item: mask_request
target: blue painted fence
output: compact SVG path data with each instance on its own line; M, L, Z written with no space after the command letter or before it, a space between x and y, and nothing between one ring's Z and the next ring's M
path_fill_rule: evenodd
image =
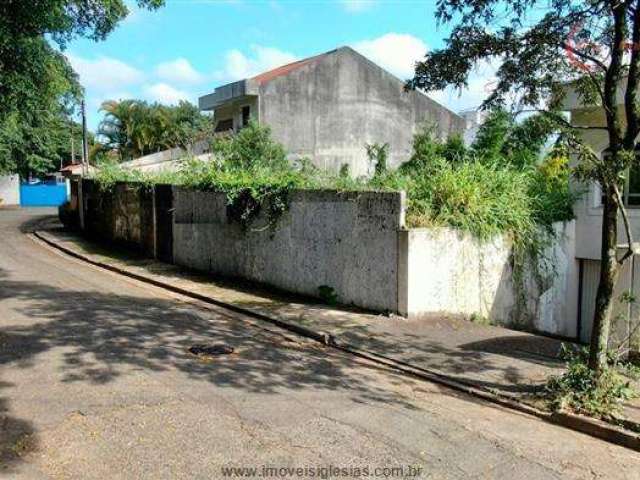
M67 201L67 189L65 183L51 183L42 182L38 183L22 183L20 186L20 202L21 206L58 206Z

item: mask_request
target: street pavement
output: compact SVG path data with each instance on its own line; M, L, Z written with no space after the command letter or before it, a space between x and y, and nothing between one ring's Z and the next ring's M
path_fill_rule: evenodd
M420 468L420 478L455 479L640 478L640 454L437 386L400 375L221 308L210 306L97 269L45 248L24 235L52 210L5 210L0 210L0 478L129 479L226 479L224 468L256 468L259 478L343 478L353 478L365 469L381 478L407 478ZM188 351L195 345L227 345L235 350L229 355L201 358Z

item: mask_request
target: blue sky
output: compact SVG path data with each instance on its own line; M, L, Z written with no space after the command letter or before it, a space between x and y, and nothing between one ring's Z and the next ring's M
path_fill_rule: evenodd
M132 6L130 15L104 42L76 41L68 46L66 53L86 89L89 126L95 129L102 115L99 111L100 102L109 99L138 98L172 104L183 98L195 102L199 96L210 92L218 85L256 74L279 65L345 45L351 46L402 79L410 77L412 65L429 49L440 47L448 30L437 26L434 15L435 1L430 0L167 0L166 7L151 13ZM457 111L478 106L484 96L492 75L492 67L482 66L471 78L468 92L435 92L431 94L435 99Z

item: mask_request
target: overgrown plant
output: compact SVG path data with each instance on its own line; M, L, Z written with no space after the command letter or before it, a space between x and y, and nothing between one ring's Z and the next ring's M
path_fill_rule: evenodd
M387 143L382 144L374 143L372 144L366 144L365 146L368 158L374 169L373 178L379 178L388 172L388 160L389 144Z
M523 107L535 110L543 110L547 119L566 127L579 161L578 174L583 181L599 183L603 194L603 210L600 278L596 296L590 351L589 366L598 377L606 371L615 289L621 269L633 253L633 240L620 188L630 167L636 163L635 150L640 129L640 47L640 0L617 1L601 0L487 0L480 2L473 0L438 1L436 18L452 28L442 48L429 51L422 62L416 63L415 74L406 86L428 91L465 87L475 66L485 62L498 63L494 83L484 103L484 107L499 107L515 100ZM603 114L596 124L571 124L558 112L569 90L582 106L600 108ZM580 131L599 130L608 142L608 154L601 157L586 147ZM618 219L624 223L627 251L618 256Z
M290 190L304 187L308 181L306 172L292 167L287 160L285 151L282 145L272 139L269 128L252 121L236 135L225 135L217 137L212 141L211 148L213 158L210 162L190 161L185 163L180 171L179 182L192 188L225 192L228 200L227 212L230 221L236 221L246 230L252 223L263 211L266 215L267 225L254 228L264 228L273 226L280 216L288 209Z
M405 190L408 195L407 223L411 226L448 225L467 231L482 239L503 233L512 233L515 237L530 240L540 224L549 228L553 222L571 218L573 197L568 189L568 172L557 156L544 162L538 167L517 168L508 162L490 162L476 158L477 147L469 151L457 136L440 140L432 127L427 126L416 133L412 158L397 170L386 169L387 146L375 144L367 148L376 162L376 171L372 178L352 178L345 163L336 176L321 172L303 160L291 167L283 147L272 139L268 128L252 123L235 135L216 138L212 145L213 159L208 162L187 158L178 173L146 175L123 169L114 164L106 164L96 177L107 189L119 180L147 183L152 181L181 184L196 189L221 191L227 194L230 220L239 222L246 229L262 212L266 214L267 224L272 225L287 209L291 190L298 188L333 188L344 191L369 189L390 190ZM496 137L496 142L502 144L504 140Z
M490 126L480 130L481 137L470 150L461 145L455 136L445 140L438 139L432 128L426 127L415 135L413 152L409 161L401 166L396 174L385 178L389 185L401 186L408 191L408 205L407 220L410 226L421 226L437 224L453 226L468 231L481 238L488 238L497 234L510 233L526 238L531 236L533 231L542 226L550 230L552 223L573 218L572 205L577 196L569 189L569 175L566 156L559 158L559 154L555 149L550 156L543 157L539 139L535 140L536 146L522 142L521 147L523 151L536 153L538 165L515 165L502 154L490 160L496 151L500 152L505 142L505 137L509 137L513 129L504 128L500 137L495 132L490 135L485 130L496 130ZM512 150L513 155L521 155L520 151Z
M574 350L563 345L562 355L566 361L566 371L561 375L550 378L544 388L551 408L556 411L571 411L603 418L614 418L620 411L623 402L637 396L638 392L633 388L629 380L621 373L620 366L615 359L609 357L605 368L601 373L589 368L588 361L589 355L586 349Z
M242 171L255 171L266 170L278 172L291 170L292 168L287 161L286 152L282 144L272 139L270 127L260 125L252 119L248 125L235 134L225 134L217 136L211 141L211 151L219 166L227 170Z
M99 188L103 191L112 191L116 184L120 182L128 182L136 184L144 184L154 182L155 184L155 177L153 176L146 175L138 170L127 169L114 162L103 162L99 164L96 172L93 176L93 178L97 183Z

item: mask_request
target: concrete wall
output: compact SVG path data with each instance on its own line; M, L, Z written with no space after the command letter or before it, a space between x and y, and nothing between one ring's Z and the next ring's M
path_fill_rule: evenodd
M90 180L83 180L81 191L81 202L84 207L82 221L84 230L91 236L101 241L111 241L126 244L153 257L155 245L155 224L154 219L153 192L135 184L120 183L114 186L113 190L102 191Z
M578 335L577 327L578 305L579 262L576 256L576 249L577 221L554 224L556 241L545 250L542 256L544 260L538 268L543 275L543 285L541 290L538 285L534 285L532 290L533 296L530 306L533 316L533 327L539 331L573 338Z
M85 230L98 239L126 243L151 256L189 268L257 282L295 293L319 297L319 286L332 287L339 302L379 311L397 312L410 317L445 314L469 317L475 314L508 326L519 325L545 332L572 337L577 335L578 274L575 253L575 223L555 224L557 242L548 247L534 277L533 269L526 269L518 288L514 285L512 262L512 243L503 235L484 243L465 233L448 228L405 230L404 225L405 198L403 193L378 192L295 191L291 193L289 209L273 223L262 212L245 228L229 216L230 210L226 193L187 190L181 187L160 185L151 190L119 183L113 191L102 192L89 180L84 180L80 190Z
M584 192L582 197L574 204L574 212L576 219L576 257L591 260L599 260L601 256L602 217L603 209L601 204L599 187L594 184L575 184L575 188L579 188ZM631 206L626 209L629 218L633 240L637 243L640 238L640 208ZM618 245L623 245L627 243L627 239L621 214L618 220Z
M4 176L0 176L0 206L15 205L20 205L20 180L18 175L6 175Z
M555 228L558 235L558 242L548 248L542 257L550 260L540 265L541 278L534 280L531 270L524 272L524 288L519 288L514 284L512 262L512 244L507 237L502 236L483 242L466 233L448 228L414 229L400 232L401 275L400 312L406 316L413 317L441 314L453 314L467 317L475 314L504 325L520 325L550 333L570 336L575 334L577 294L577 266L574 256L574 222L565 224L556 224Z
M219 122L227 120L231 120L233 125L233 130L237 132L243 127L242 110L245 107L249 107L250 111L250 119L259 121L258 104L259 103L257 95L252 95L239 98L229 102L215 109L214 114L215 123L217 128Z
M282 142L293 157L309 156L319 168L337 172L343 164L350 164L351 174L366 175L371 169L365 148L366 143L390 143L390 166L397 166L409 159L413 135L422 122L433 122L442 136L464 130L465 123L463 119L420 92L405 92L403 82L348 47L343 47L289 73L266 82L259 87L259 121L271 126L275 140Z
M243 231L238 223L228 221L227 212L227 197L224 193L190 191L180 188L174 188L174 263L181 265L218 274L252 280L296 293L318 296L320 286L326 285L334 289L340 302L383 311L398 311L398 252L397 233L404 223L404 195L399 193L341 193L333 191L296 191L291 194L289 210L270 228L264 228L268 219L258 217L247 231Z
M510 263L511 243L504 237L498 237L490 241L483 243L469 235L450 228L426 228L402 231L402 254L407 256L406 286L407 292L402 313L410 317L440 313L457 314L467 316L476 314L507 323L515 302L512 292Z
M601 259L601 237L602 217L601 192L596 183L583 184L573 180L573 188L584 195L574 204L574 211L576 219L576 257L595 261ZM571 111L571 122L576 125L601 126L606 124L604 112L601 108L582 108ZM592 148L595 153L600 154L608 147L609 143L606 131L600 130L585 130L580 132L583 141ZM627 210L634 240L640 239L640 208L636 206L630 206ZM621 215L618 220L618 238L619 244L626 244L627 240ZM624 125L624 118L620 118L623 125ZM573 162L578 162L574 157Z
M147 172L174 171L180 167L180 162L186 157L191 155L198 157L208 157L209 145L209 141L198 141L187 151L181 148L175 148L158 152L125 162L119 164L122 168Z

